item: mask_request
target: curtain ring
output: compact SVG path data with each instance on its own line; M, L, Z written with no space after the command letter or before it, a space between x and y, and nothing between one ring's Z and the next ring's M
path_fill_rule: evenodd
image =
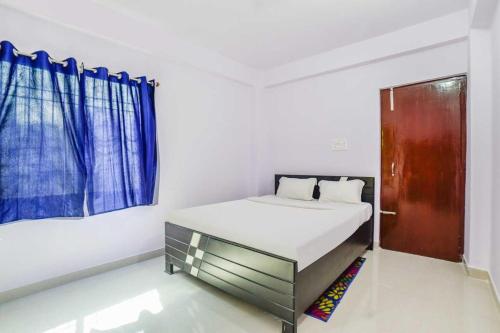
M17 56L22 55L27 56L31 58L31 60L36 60L37 56L36 54L24 53L19 51L15 49L13 49L13 52L15 56Z
M62 65L63 67L67 67L68 63L68 61L59 61L49 56L48 59L51 64L56 63Z
M109 76L112 76L116 77L120 80L122 78L122 74L120 73L108 73Z

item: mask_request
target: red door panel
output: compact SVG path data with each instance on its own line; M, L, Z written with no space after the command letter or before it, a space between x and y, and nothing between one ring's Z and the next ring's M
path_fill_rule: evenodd
M466 77L456 77L441 80L394 88L391 101L391 89L381 90L382 146L381 229L381 244L383 248L453 261L460 261L463 247L464 190L465 168L465 125Z

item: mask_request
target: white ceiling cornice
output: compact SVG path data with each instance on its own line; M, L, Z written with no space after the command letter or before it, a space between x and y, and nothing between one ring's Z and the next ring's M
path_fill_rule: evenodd
M187 65L232 80L248 85L255 86L259 81L261 76L260 71L223 56L212 50L197 46L170 33L155 25L141 23L110 9L93 2L83 1L52 0L48 1L30 0L19 1L15 0L1 0L0 5L9 9L13 9L35 17L107 40L112 43L138 50L144 53L157 56L176 64ZM116 24L121 21L125 24Z
M227 0L150 0L146 1L128 0L93 0L104 8L110 9L137 20L161 27L179 37L212 50L251 67L265 70L366 40L421 23L468 8L468 0Z
M115 0L106 0L107 5L103 5L103 1L33 0L0 0L0 5L103 39L107 41L155 56L162 60L182 65L186 65L232 80L252 86L271 86L348 67L382 59L399 54L411 52L467 37L468 18L467 9L409 26L408 25L381 35L315 54L313 48L302 47L293 55L306 54L298 60L269 68L260 70L221 54L223 52L215 45L213 49L196 45L192 41L170 31L164 25L154 19L148 19L146 14L131 14L130 0L120 0L124 5L117 10ZM213 11L240 17L247 15L269 15L277 20L282 20L285 26L269 33L287 32L286 22L300 20L301 16L294 18L288 6L299 0L208 0L190 0L185 3L196 4L201 8L210 8L206 15L213 15ZM243 51L242 58L254 55L261 58L288 59L275 53L286 54L285 50L289 44L287 40L278 40L271 47L254 47L254 41L242 37L229 31L226 37L232 41L228 50L234 47ZM402 3L395 0L374 0L369 7L359 5L365 0L350 0L350 6L362 11L371 8L377 4ZM424 7L436 2L432 0L408 0L399 10L405 15L413 15L403 11L411 3L418 3ZM311 0L310 13L304 13L304 17L314 14L317 9L327 5L321 0ZM150 10L163 3L170 6L173 0L152 0L147 2ZM198 13L192 17L186 16L181 19L189 21L204 13ZM335 4L347 5L345 0L335 0ZM297 46L308 44L303 40L298 40ZM344 22L345 27L354 27L353 23ZM432 7L420 12L432 11L438 8ZM461 3L465 0L452 0L456 3ZM351 8L338 6L338 10ZM437 3L444 4L449 2L444 0ZM298 34L297 39L305 35ZM369 11L362 15L370 15ZM308 55L311 51L315 55Z
M373 62L404 54L465 40L468 38L468 21L469 13L467 9L422 23L380 36L304 59L274 68L266 72L262 83L262 87L270 87L305 78Z

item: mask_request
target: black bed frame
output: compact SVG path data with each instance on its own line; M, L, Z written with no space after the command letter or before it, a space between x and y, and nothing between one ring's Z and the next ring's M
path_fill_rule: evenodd
M282 320L282 333L297 333L297 319L336 279L353 261L367 250L373 250L374 220L373 213L370 220L366 222L350 237L336 248L299 272L296 261L278 256L267 252L176 225L169 222L165 222L165 247L166 273L173 274L175 266L205 282L254 305L272 314ZM349 179L362 179L365 183L362 194L362 201L370 203L374 208L375 181L373 177L349 177ZM289 175L275 175L275 192L281 177L308 178L317 178L318 182L322 180L339 180L341 176ZM315 187L314 198L319 198L319 186Z

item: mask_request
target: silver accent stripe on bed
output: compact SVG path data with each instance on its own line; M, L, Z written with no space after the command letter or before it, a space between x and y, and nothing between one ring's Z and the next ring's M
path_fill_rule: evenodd
M204 251L198 248L200 244L200 242L202 235L196 232L193 232L191 238L189 245L188 250L185 261L185 265L190 265L187 267L185 267L185 270L194 277L198 277L199 272L199 268L194 266L195 259L203 260Z

